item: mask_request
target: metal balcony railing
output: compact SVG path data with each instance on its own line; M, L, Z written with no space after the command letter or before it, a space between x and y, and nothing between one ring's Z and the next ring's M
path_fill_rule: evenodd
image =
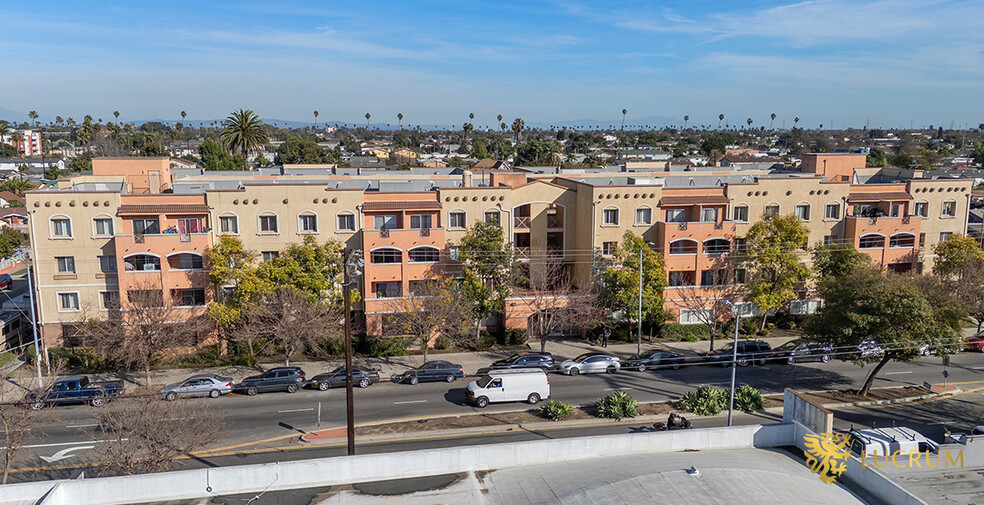
M514 219L514 228L519 229L529 229L531 221L531 218L528 216L516 216Z

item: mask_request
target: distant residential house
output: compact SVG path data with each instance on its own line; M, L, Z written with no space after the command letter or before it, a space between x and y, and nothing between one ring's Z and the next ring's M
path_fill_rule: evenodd
M746 155L731 155L720 158L720 167L729 167L734 169L757 170L781 169L785 166L783 160L777 157Z
M492 169L495 164L496 164L496 160L488 158L484 158L479 160L470 167L473 169Z
M5 172L16 171L23 165L27 165L33 169L43 170L54 167L63 170L67 167L65 160L56 158L45 158L42 162L42 158L0 158L0 172Z
M28 216L25 209L22 207L7 207L5 208L0 208L0 227L8 227L27 232L28 226Z
M629 149L619 152L619 158L626 160L657 161L662 161L669 160L671 156L671 153L660 149Z
M341 143L339 139L329 138L318 142L318 146L324 149L334 149L339 147Z
M198 167L198 163L184 158L172 158L170 161L172 168L185 169L193 169Z
M20 203L19 207L23 207L24 198L12 192L8 191L0 191L0 207L4 208L11 207L11 202L18 202Z

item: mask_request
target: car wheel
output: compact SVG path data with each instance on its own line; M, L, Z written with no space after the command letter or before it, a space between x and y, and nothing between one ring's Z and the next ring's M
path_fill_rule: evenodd
M569 375L573 376L577 376L579 373L579 372L578 368L571 368L569 371Z
M36 411L40 410L44 408L44 404L41 402L36 402L32 404L31 405L31 409Z
M172 391L173 392L168 392L165 396L165 400L169 401L173 401L177 399L177 395L176 393Z
M324 382L320 382L317 387L321 391L327 391L330 387L330 383L326 381Z
M745 358L739 358L737 361L737 365L743 367L747 366L748 364L748 360Z
M672 369L674 370L678 370L680 368L680 364L678 363L676 363L672 365Z
M826 355L822 355L821 360L822 363L827 363L831 360L830 356L825 354Z
M208 395L211 398L217 398L222 395L221 394L219 390L215 389L211 390Z
M253 386L248 386L245 391L248 396L255 396L258 392L258 391L257 387Z
M488 405L489 401L486 397L483 396L478 398L475 401L476 406L480 408L484 408Z
M922 356L927 357L931 355L931 352L929 348L927 348L922 352Z
M533 405L537 404L540 400L540 395L536 393L531 393L528 397L527 402L532 405Z
M104 401L102 397L95 397L91 399L90 404L93 406L98 407L103 405Z
M640 364L637 368L637 369L639 372L643 372L647 369L646 365L642 364Z
M613 366L609 366L606 370L606 373L611 374L612 374L616 373L617 369Z
M368 378L364 378L360 380L358 384L360 388L366 388L370 386L371 382Z
M297 392L298 388L298 384L289 384L287 387L286 391L289 393L293 393Z
M789 356L786 360L786 363L791 365L794 364L795 364L795 359L793 356Z
M455 381L456 379L456 377L452 374L450 375L448 375L445 379L446 382L451 383Z
M416 376L409 378L409 384L414 385L418 384L419 380Z

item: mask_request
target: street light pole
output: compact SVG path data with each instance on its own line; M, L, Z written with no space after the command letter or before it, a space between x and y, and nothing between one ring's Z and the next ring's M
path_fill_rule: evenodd
M643 252L645 245L644 243L640 248L639 253L639 263L638 267L639 271L638 300L638 322L637 345L637 355L641 356L642 321L643 316L642 313L642 303L643 281Z
M351 319L351 290L349 276L348 265L346 265L344 276L343 290L344 304L344 327L345 349L346 385L346 411L347 433L347 455L355 455L354 402L354 397L352 367L352 357L353 353L352 344Z
M738 330L740 319L740 315L736 307L730 301L724 300L726 304L732 307L735 328L733 346L733 352L731 366L731 385L729 397L729 405L727 423L728 427L732 426L734 399L736 380L736 370L737 366L736 362L738 335Z

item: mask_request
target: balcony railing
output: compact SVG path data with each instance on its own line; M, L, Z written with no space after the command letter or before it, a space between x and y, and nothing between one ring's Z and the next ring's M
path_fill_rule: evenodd
M519 229L529 229L531 220L530 216L516 216L514 219L514 228Z
M562 257L564 256L564 252L563 248L555 247L547 247L547 255L550 257Z
M529 259L530 247L514 247L514 251L517 257L521 259Z
M431 236L430 235L430 228L420 228L420 236L425 237Z
M382 238L389 238L390 234L390 232L388 228L383 228L378 230L379 232L379 237Z
M553 215L548 215L547 224L548 228L564 228L563 218L561 216Z

